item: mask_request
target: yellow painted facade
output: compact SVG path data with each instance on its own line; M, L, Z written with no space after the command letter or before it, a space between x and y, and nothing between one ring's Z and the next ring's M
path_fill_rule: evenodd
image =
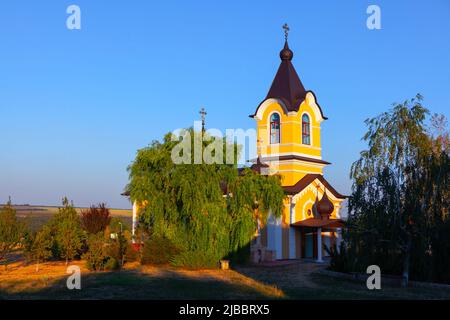
M286 193L282 217L276 218L270 215L268 223L258 226L254 243L251 247L252 259L256 262L279 259L293 259L315 257L320 263L324 254L322 244L331 245L339 239L339 231L342 224L340 217L340 209L345 197L337 192L323 177L323 168L330 163L322 160L321 128L323 121L326 120L313 92L305 90L291 62L293 55L286 41L283 49L280 53L281 63L268 94L264 101L258 106L253 117L256 121L257 133L257 152L260 166L264 167L264 173L258 169L261 174L275 174L281 176L282 185ZM139 213L148 203L133 203L133 235Z
M258 156L271 159L282 156L295 155L307 158L321 160L321 125L324 120L313 94L309 92L299 108L298 112L286 112L282 101L275 99L270 99L262 103L254 117L257 125ZM264 161L271 166L269 170L270 174L277 174L281 176L283 186L293 186L307 174L323 174L323 169L326 164L296 159L285 160L279 159ZM311 218L307 210L311 210L318 194L320 200L323 195L324 187L320 182L314 181L301 196L295 196L296 201L295 208L295 221ZM280 143L270 144L270 119L273 113L278 113L280 116ZM304 114L308 115L310 122L310 144L302 144L302 117ZM338 211L343 200L330 195L329 196L336 208L333 212L330 218L339 218ZM288 224L289 208L287 208L283 220ZM290 201L287 197L286 201Z
M257 147L258 155L264 158L291 155L296 155L316 159L322 159L321 154L321 124L324 119L312 93L308 93L306 98L301 104L298 112L286 112L281 100L273 99L269 99L260 106L255 117L257 124L257 137L258 145ZM272 173L276 173L282 176L282 182L283 186L293 185L307 174L312 173L322 174L323 170L324 164L295 160L288 161L271 161L270 169ZM275 113L279 114L280 118L280 143L270 144L270 117ZM302 144L302 115L307 114L310 120L310 144Z
M329 246L340 242L339 230L342 223L340 212L345 196L338 193L323 177L323 168L330 163L322 159L321 129L325 119L326 120L313 92L305 90L291 62L293 55L286 41L283 49L280 53L281 63L267 96L252 116L256 120L257 136L257 152L260 165L268 165L264 169L265 174L281 176L281 183L286 192L282 217L277 219L273 216L260 228L258 237L252 247L252 258L255 262L267 260L284 259L313 258L320 262L325 254L323 245ZM318 211L322 204L327 202L327 197L332 204L332 209Z

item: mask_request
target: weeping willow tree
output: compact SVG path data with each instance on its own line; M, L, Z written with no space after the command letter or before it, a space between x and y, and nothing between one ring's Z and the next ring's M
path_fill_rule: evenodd
M180 139L173 139L173 134L167 134L162 142L154 141L149 146L138 151L135 160L129 167L130 182L127 187L131 200L145 204L145 208L140 212L140 222L149 234L166 237L172 241L181 250L173 259L173 264L191 267L215 267L220 259L227 258L237 261L243 257L256 230L258 221L265 223L270 212L278 218L281 214L284 196L278 176L262 176L247 168L238 172L237 163L241 148L235 143L230 143L224 138L211 137L206 132L199 132L189 129L181 137L189 142L189 146L178 154ZM198 160L196 154L199 150L204 153L210 153L217 163L209 161L195 164ZM228 153L227 164L222 164L220 157L226 154L228 149L233 151ZM184 163L174 163L174 153L184 159ZM194 145L200 141L200 147Z
M366 121L368 129L363 138L368 144L368 149L361 152L361 157L352 165L353 191L349 203L349 218L344 236L347 246L349 271L365 271L368 265L375 264L380 266L383 273L402 274L404 287L412 275L413 279L450 282L450 224L448 199L450 195L448 186L449 170L449 144L444 117L434 116L431 120L431 125L440 129L434 132L425 125L429 112L422 104L422 98L419 94L416 97L394 106L391 110Z

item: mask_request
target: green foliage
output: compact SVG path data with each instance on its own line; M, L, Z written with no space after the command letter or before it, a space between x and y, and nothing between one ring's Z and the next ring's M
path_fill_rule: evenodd
M154 235L145 241L142 249L141 264L154 264L158 265L171 263L173 259L180 251L171 240L163 236Z
M113 257L108 257L106 261L105 266L104 265L105 270L119 270L121 267L119 262L118 261L118 260Z
M127 188L133 201L146 202L147 206L141 213L141 222L152 235L169 238L181 251L174 259L174 264L191 265L216 266L221 258L232 256L248 245L257 227L258 219L265 223L270 209L276 217L281 215L284 193L278 177L274 176L268 177L259 175L248 169L243 170L243 174L238 176L237 163L239 146L235 144L228 144L223 140L223 149L231 148L236 151L233 164L175 164L170 155L179 141L172 141L169 133L162 142L155 141L149 147L139 150L135 160L129 168L130 182ZM201 134L191 129L186 132L191 136L192 142ZM207 150L212 141L208 136L203 142L203 150ZM223 186L228 190L228 195L223 196Z
M91 234L96 234L105 230L109 226L111 219L109 210L103 202L97 206L92 206L87 210L83 210L81 213L81 224L84 230Z
M39 263L51 257L52 253L51 248L52 250L52 239L51 230L48 226L44 226L36 235L33 242L31 249L31 253L36 262L36 271L40 270L39 269Z
M117 217L112 217L110 222L109 229L111 233L116 233L129 231L129 229L126 223L121 218Z
M424 123L429 111L421 105L422 97L418 94L415 98L396 105L393 109L367 121L368 130L363 139L368 142L368 150L363 151L359 160L352 165L353 191L349 203L349 217L344 235L346 242L345 252L352 262L347 265L348 271L363 271L369 264L378 264L385 273L402 274L406 286L410 274L414 279L438 281L448 281L450 272L449 235L444 230L448 230L449 168L448 156L449 152L448 133L440 121L437 137L433 132L428 131Z
M108 248L108 256L115 259L119 264L119 268L122 268L125 262L126 254L128 245L128 241L123 232L119 231L120 232L116 233L116 237L110 241Z
M88 251L82 256L86 261L87 266L89 270L98 271L104 269L105 265L108 260L107 250L107 246L103 232L100 232L96 234L89 234L87 241Z
M126 262L130 262L139 261L141 260L141 256L140 249L135 248L131 243L128 243L126 250L125 259Z
M7 204L0 210L0 261L7 259L7 255L20 245L22 237L23 237L26 231L25 225L19 221L16 216L16 210L12 206L10 199Z
M27 263L30 263L33 259L33 246L35 238L35 234L30 230L27 230L24 234L21 242L22 244L25 260L26 258Z
M116 234L116 238L106 240L102 231L97 234L89 234L87 244L88 250L83 256L86 261L87 265L90 270L114 270L122 268L125 261L127 251L129 244L124 234L120 232Z
M351 270L355 270L355 266L353 265L354 261L347 251L347 248L342 241L339 248L335 245L330 247L325 246L325 250L331 258L330 263L330 269L335 271L342 272L347 272ZM362 272L364 270L358 270Z
M63 207L59 208L58 212L49 222L49 226L53 240L52 245L52 253L55 258L64 258L66 261L71 260L80 255L85 239L85 235L81 227L80 219L73 205L65 198L63 200Z

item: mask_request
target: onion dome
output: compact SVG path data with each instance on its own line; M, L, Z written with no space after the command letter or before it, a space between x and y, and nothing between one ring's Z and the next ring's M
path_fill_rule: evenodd
M280 52L280 56L281 60L287 60L291 61L293 57L293 53L290 49L288 45L288 43L286 39L284 46L284 47Z
M322 198L318 203L317 206L317 210L320 215L322 218L323 220L324 218L328 219L330 215L333 211L334 210L334 206L332 202L329 199L325 190L324 194Z

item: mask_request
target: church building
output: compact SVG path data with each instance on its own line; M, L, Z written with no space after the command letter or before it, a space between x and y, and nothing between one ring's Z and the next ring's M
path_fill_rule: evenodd
M256 262L286 259L309 258L321 262L326 253L324 246L330 247L339 244L341 237L340 232L343 222L340 218L340 209L346 197L335 190L323 176L323 168L330 163L321 158L321 124L327 119L313 92L305 89L292 63L293 53L288 46L287 35L288 28L285 24L285 44L280 53L281 63L266 97L259 105L251 117L256 120L257 132L257 148L258 158L251 168L263 174L279 174L282 178L282 185L286 193L282 217L277 219L270 215L268 223L260 226L251 247L252 260Z
M335 190L323 176L323 168L330 163L321 158L321 126L326 117L313 92L305 89L292 63L293 53L288 46L287 35L288 28L285 24L285 44L280 53L281 63L267 95L251 116L256 121L257 131L257 158L251 168L261 174L268 175L276 174L281 176L281 182L286 194L282 215L279 219L271 215L265 225L259 224L257 232L251 246L251 259L256 263L275 260L307 258L322 262L326 252L325 247L338 246L341 238L340 231L343 224L340 214L342 204L346 197ZM146 204L139 205L135 202L133 206L133 219L132 228L134 236L138 221L139 209Z

